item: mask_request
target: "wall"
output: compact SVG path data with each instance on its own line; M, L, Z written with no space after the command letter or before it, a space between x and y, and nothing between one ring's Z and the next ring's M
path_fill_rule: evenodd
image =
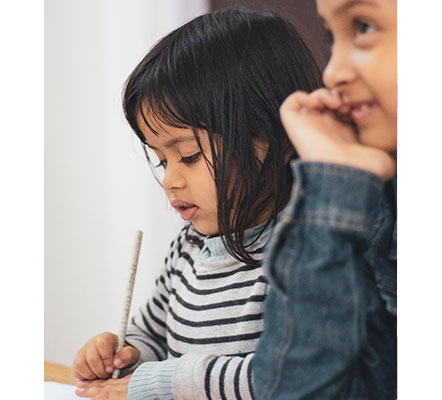
M70 365L77 351L87 339L104 330L117 332L136 229L143 229L144 235L132 307L132 314L149 295L170 241L181 225L177 216L168 209L166 197L153 178L142 153L138 140L125 122L121 107L121 92L125 79L155 41L171 30L197 15L209 11L205 0L182 1L178 0L135 0L128 2L121 0L46 0L45 5L45 354L45 360Z
M226 8L237 7L244 7L259 12L275 12L290 21L295 25L322 69L325 65L329 57L329 39L316 12L316 2L313 0L217 0L211 0L211 10L215 11Z

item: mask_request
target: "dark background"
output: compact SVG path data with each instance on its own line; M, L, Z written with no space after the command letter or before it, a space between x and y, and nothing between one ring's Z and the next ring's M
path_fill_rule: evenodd
M257 12L270 11L277 13L291 22L295 25L317 61L321 69L324 68L329 56L329 48L327 36L318 17L314 0L239 0L235 1L231 0L211 0L211 10L215 11L226 8L244 7Z

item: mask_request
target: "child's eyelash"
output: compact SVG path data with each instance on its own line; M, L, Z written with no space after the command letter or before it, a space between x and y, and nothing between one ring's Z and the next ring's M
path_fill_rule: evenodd
M201 152L199 152L187 157L182 157L179 162L186 164L191 164L197 161L199 158L201 154ZM157 165L155 165L155 168L159 168L161 167L166 168L167 166L167 159L163 159L162 161L161 159Z
M187 157L182 157L180 161L181 162L185 164L191 164L197 161L199 158L201 154L201 152L199 152Z
M365 34L374 29L373 25L370 23L366 21L359 19L357 19L353 22L356 34Z
M156 167L154 168L158 168L162 167L165 168L167 164L167 160L165 158L164 160L160 160L158 164L154 166Z

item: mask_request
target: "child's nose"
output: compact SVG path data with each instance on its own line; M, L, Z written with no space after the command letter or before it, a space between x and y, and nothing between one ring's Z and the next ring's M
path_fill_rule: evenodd
M338 88L344 85L349 83L353 80L355 76L355 72L351 64L350 60L348 60L348 54L342 50L337 48L332 50L331 57L323 73L323 81L327 88L332 89Z
M164 172L163 183L163 187L165 191L170 191L170 190L183 188L185 185L185 180L182 174L182 169L179 164L174 165L173 163L169 163L166 168Z

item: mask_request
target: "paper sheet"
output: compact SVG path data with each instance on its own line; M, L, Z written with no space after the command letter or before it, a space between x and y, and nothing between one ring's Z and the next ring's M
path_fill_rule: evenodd
M75 393L75 386L69 385L53 382L44 382L44 400L76 400L80 399L85 400L85 397L78 397Z

